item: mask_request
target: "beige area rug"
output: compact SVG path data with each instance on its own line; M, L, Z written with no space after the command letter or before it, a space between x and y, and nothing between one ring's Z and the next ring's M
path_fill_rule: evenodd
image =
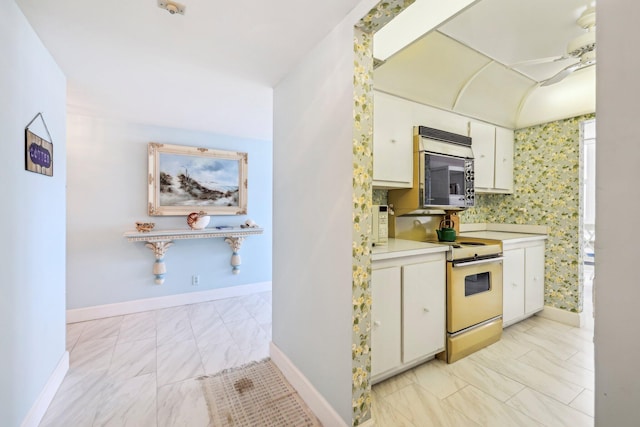
M268 358L259 362L253 362L243 366L226 370L216 374L199 378L203 388L208 408L211 425L217 427L236 427L241 426L252 427L256 426L293 427L317 427L321 424L272 361Z

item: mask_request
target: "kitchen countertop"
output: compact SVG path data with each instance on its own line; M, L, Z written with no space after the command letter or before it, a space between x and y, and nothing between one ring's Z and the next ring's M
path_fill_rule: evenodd
M387 245L377 245L372 248L372 261L406 256L421 255L434 253L445 252L448 250L448 246L409 240L389 238Z
M490 239L500 240L504 242L515 243L540 240L545 240L549 237L546 234L532 233L508 232L502 231L475 231L471 232L466 232L460 233L460 237L472 237Z

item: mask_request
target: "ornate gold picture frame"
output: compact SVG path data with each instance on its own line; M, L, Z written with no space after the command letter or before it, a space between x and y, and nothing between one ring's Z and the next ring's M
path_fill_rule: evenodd
M148 143L148 214L152 216L176 216L203 211L208 215L247 215L247 194L248 188L247 177L248 157L247 153L241 152L225 151L206 148L154 143Z

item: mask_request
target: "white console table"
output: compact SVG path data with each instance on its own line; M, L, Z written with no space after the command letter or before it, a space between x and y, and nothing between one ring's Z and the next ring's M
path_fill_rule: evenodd
M164 256L168 248L174 244L174 240L212 238L224 238L226 243L228 243L232 251L231 262L232 270L233 274L239 274L241 261L238 253L245 238L250 235L255 235L262 234L264 230L261 228L242 228L241 227L220 229L212 228L207 228L200 230L160 230L147 232L129 231L123 234L130 242L146 242L145 246L153 251L155 258L153 269L156 284L163 284L166 268L164 261Z

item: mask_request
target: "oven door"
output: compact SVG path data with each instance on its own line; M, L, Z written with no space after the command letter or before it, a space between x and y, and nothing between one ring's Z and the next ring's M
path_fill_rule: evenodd
M502 267L503 257L496 257L487 259L466 261L453 261L447 263L447 332L455 333L488 320L502 315L503 302L502 291L503 278Z

